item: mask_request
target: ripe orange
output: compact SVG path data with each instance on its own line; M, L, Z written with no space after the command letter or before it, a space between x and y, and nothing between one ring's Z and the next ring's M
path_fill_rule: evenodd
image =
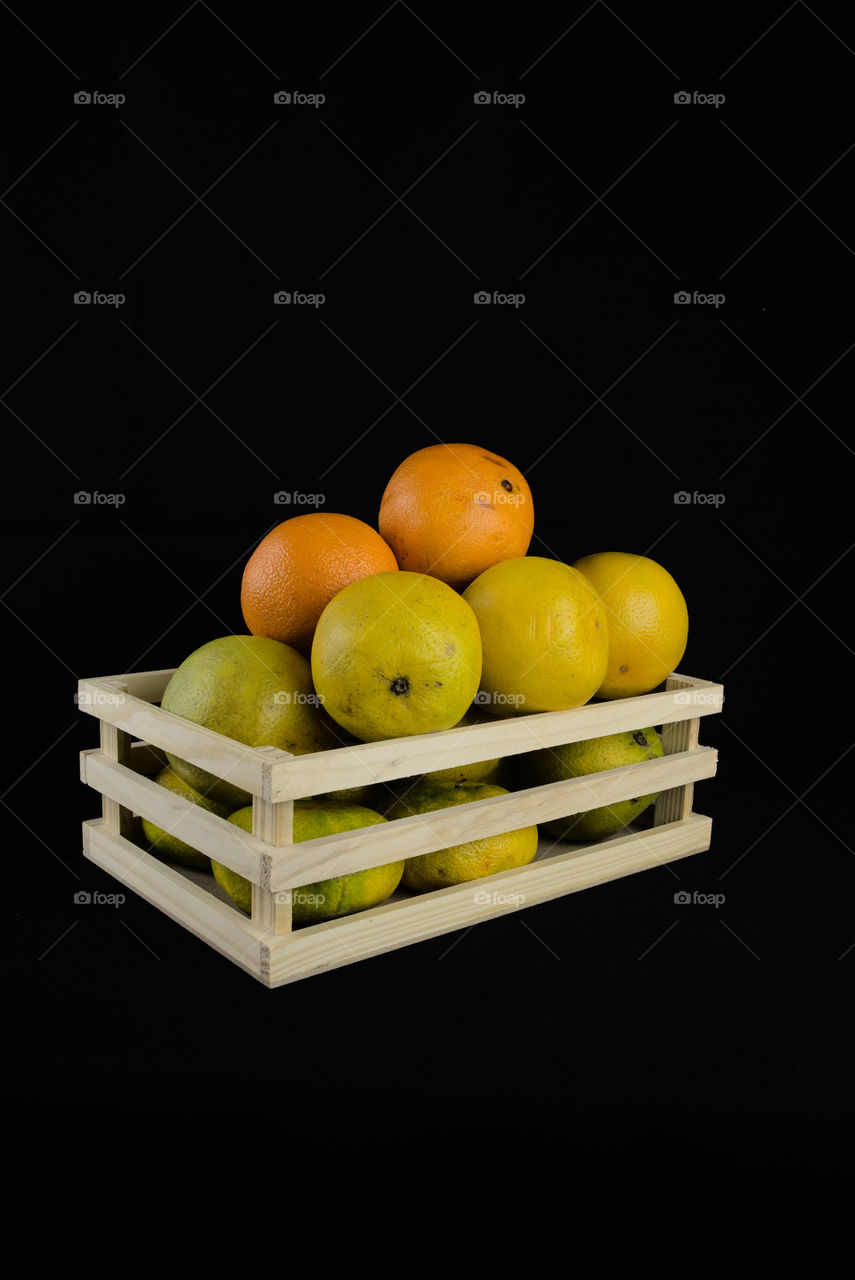
M394 551L399 568L436 577L461 591L480 574L499 561L527 554L534 525L532 495L524 476L513 464L490 451L471 444L439 444L418 450L402 462L390 479L381 502L378 525L382 537Z
M344 587L365 576L397 569L395 555L376 530L364 522L350 515L315 512L293 517L278 525L260 543L245 566L241 590L241 606L245 622L251 634L272 638L292 646L308 656L317 623L327 603Z
M602 552L576 559L574 566L587 577L601 597L608 616L609 655L606 675L597 693L599 698L606 700L646 694L660 685L676 668L686 651L689 623L686 601L676 581L664 567L648 557L616 552Z

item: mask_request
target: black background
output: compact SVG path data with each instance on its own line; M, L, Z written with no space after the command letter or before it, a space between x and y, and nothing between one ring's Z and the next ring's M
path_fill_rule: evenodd
M307 1142L405 1124L428 1135L446 1118L464 1134L564 1130L587 1159L632 1148L757 1165L829 1158L850 1122L846 1009L855 947L847 787L851 768L849 611L853 248L851 95L855 32L837 5L625 5L351 5L344 14L216 3L145 9L119 21L112 6L0 15L16 75L5 82L4 249L5 558L7 907L14 917L18 1089L70 1117L86 1106L193 1115L226 1096L261 1098L267 1081ZM79 825L99 804L77 780L77 751L96 744L96 724L73 705L78 677L173 666L205 640L243 628L238 599L242 564L266 530L290 513L272 495L295 490L375 524L384 484L405 455L439 440L477 442L513 460L530 479L537 516L531 552L567 560L605 548L653 555L684 587L692 628L682 670L725 683L725 714L703 721L702 741L720 748L719 776L696 787L696 807L715 819L710 853L269 992L133 894L119 909L74 904L74 892L119 887L81 856ZM725 894L721 907L674 905L676 889ZM278 289L325 295L322 307L273 305ZM525 294L522 306L474 305L477 290ZM73 304L77 290L125 294L123 306ZM323 106L274 104L277 90L325 94ZM75 92L124 93L124 105L76 104ZM674 305L677 291L725 295L721 305ZM475 105L477 91L525 94L524 103ZM77 491L124 495L123 505L74 504ZM725 95L723 103L674 103L678 92ZM674 501L678 492L722 495L718 504Z

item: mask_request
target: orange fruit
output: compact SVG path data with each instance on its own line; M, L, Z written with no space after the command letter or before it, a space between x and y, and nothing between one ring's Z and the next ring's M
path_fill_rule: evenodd
M674 671L684 655L688 637L688 613L685 599L676 581L664 567L648 557L618 552L605 552L581 557L573 565L588 578L604 603L608 619L609 654L606 675L596 695L603 700L644 694L656 688Z
M327 603L347 585L365 576L397 569L396 556L375 529L351 515L315 512L296 516L280 524L268 533L252 554L244 569L241 590L241 606L244 619L251 634L275 639L292 646L308 657L317 623Z
M513 464L486 449L470 444L438 444L418 450L402 462L390 479L381 502L378 524L381 535L395 553L399 568L436 577L461 591L484 570L503 560L527 554L534 525L532 495L524 476Z

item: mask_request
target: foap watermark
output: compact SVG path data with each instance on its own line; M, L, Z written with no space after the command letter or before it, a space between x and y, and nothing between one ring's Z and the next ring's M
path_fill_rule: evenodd
M698 91L676 91L673 96L674 103L678 105L711 105L718 109L725 101L725 95L720 93L706 93Z
M74 292L73 299L75 305L109 305L117 308L123 305L127 297L121 293L107 293L96 291L81 291Z
M475 305L505 305L517 308L525 304L526 299L523 293L504 293L495 290L491 291L481 290L474 293L473 300Z
M691 292L684 290L673 293L674 305L709 305L717 309L725 303L725 295L718 293L702 293L698 291Z
M674 692L674 705L720 705L721 701L721 695L700 690L691 691L687 690Z
M478 905L512 906L517 907L522 906L526 900L525 894L517 893L509 893L498 891L479 890L474 893L473 900Z
M508 484L508 489L502 488L493 492L485 491L479 491L474 494L474 503L481 506L498 505L522 505L526 500L526 495L522 493L515 493L510 482L502 482Z
M78 105L106 105L118 108L126 102L126 96L122 93L105 93L98 91L81 91L74 92L74 103Z
M720 493L705 493L682 491L676 491L673 496L673 500L676 505L708 505L717 508L725 503L725 495Z
M686 890L674 892L673 898L675 905L712 905L717 909L725 902L725 895L720 893L709 894L696 891L690 892Z
M273 93L273 102L277 105L291 105L319 107L325 103L327 97L322 93L307 93L297 90L286 91L280 90Z
M275 895L276 905L303 905L313 907L323 906L326 901L326 894L299 889L292 891L288 890L280 892Z
M297 291L287 291L281 290L274 293L273 299L275 305L311 306L316 309L325 304L326 296L322 293L305 293Z
M525 103L526 99L525 94L519 93L509 93L496 90L492 91L476 91L473 96L474 105L498 105L511 106L517 109Z
M496 705L501 706L521 707L525 701L524 695L518 694L511 694L495 691L480 690L475 694L474 701L475 705L484 706Z
M74 696L75 703L79 708L88 709L94 709L101 706L117 707L123 705L125 700L123 692L118 691L114 693L100 690L91 689L82 691L75 691Z
M325 494L314 494L304 493L300 491L279 491L274 493L273 500L275 505L301 505L318 507L325 504Z
M99 491L76 491L73 496L74 505L107 505L119 507L125 504L126 495L119 493L103 493Z
M316 693L306 693L299 691L277 691L272 698L273 703L277 705L310 705L318 707L322 706L324 702L324 696Z
M105 893L98 891L91 891L81 890L74 893L74 904L79 905L106 905L116 907L123 905L126 900L125 894L119 893Z

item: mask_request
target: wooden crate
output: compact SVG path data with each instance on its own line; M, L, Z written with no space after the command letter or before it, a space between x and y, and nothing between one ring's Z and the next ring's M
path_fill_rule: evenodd
M251 748L163 710L157 705L172 674L172 669L80 681L77 705L100 721L101 748L81 752L81 779L102 794L102 816L83 823L84 855L270 988L709 849L712 820L693 811L693 784L716 773L717 751L697 743L700 717L721 711L723 686L676 673L669 677L664 690L633 698L585 705L573 710L530 715L301 756L266 747ZM291 843L293 800L323 792L399 778L647 726L661 727L665 757L295 844ZM320 880L658 791L652 826L583 845L541 839L536 860L527 866L421 895L400 891L378 907L332 921L292 929L290 891ZM251 834L157 785L150 777L162 767L166 750L238 785L254 797ZM253 882L251 917L232 904L210 875L160 860L137 842L141 816L170 832L180 822L180 838Z

